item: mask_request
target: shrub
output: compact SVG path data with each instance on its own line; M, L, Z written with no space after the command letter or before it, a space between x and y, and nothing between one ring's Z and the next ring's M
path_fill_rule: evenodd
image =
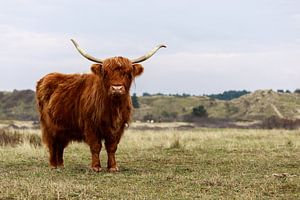
M154 120L154 118L152 114L147 114L143 117L143 121L149 121Z
M207 117L208 115L208 114L204 106L202 105L197 106L199 107L194 107L192 111L192 115L198 117Z

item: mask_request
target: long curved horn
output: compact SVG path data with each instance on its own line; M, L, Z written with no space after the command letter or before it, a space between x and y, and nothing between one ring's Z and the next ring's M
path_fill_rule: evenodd
M158 45L146 54L138 58L134 59L131 60L132 63L139 63L144 61L148 59L152 56L161 48L166 48L166 46L161 44L162 45Z
M97 63L101 63L102 65L103 61L104 60L96 58L88 54L82 49L81 49L74 39L71 39L72 42L80 54L89 60Z

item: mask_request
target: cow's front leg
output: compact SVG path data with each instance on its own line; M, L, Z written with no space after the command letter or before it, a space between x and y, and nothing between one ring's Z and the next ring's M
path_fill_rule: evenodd
M90 144L90 149L92 156L92 161L91 166L92 170L97 171L95 172L100 172L102 170L101 167L100 161L99 157L102 145L101 146L101 142L97 142L99 143L95 143L91 145Z
M102 170L101 167L100 161L99 157L102 145L101 143L101 139L100 141L96 138L98 137L90 137L88 141L87 142L89 145L92 156L92 158L91 169L96 172L100 172Z
M105 145L107 153L108 160L107 163L107 168L109 172L115 172L119 171L119 170L116 163L115 157L115 153L117 149L118 142L107 142L106 140Z

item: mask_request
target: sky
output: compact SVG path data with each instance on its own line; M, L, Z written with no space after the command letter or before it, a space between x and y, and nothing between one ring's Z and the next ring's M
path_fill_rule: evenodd
M94 56L103 59L115 56L123 56L129 58L135 58L144 54L158 44L166 44L167 48L159 50L153 57L142 63L145 69L143 74L134 81L131 91L140 94L144 92L153 93L177 94L186 93L197 95L219 93L228 90L245 90L254 91L260 89L287 89L293 91L300 87L300 0L294 0L184 0L71 0L11 0L1 2L0 21L0 91L6 91L28 89L35 89L36 82L45 75L52 72L71 73L90 73L91 62L83 58L76 50L69 39L74 38L85 51Z

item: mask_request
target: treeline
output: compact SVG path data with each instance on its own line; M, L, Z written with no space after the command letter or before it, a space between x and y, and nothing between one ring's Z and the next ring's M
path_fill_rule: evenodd
M170 94L156 93L152 94L145 92L141 95L144 97L145 97L149 96L147 97L154 96L168 96L181 97L185 97L196 96L194 95L193 95L185 93L180 94L178 93L174 94Z
M228 91L226 91L222 93L217 94L205 95L207 96L214 99L225 100L230 100L241 97L242 96L251 93L248 91L244 90L240 91L230 90Z
M293 93L289 90L278 89L277 92L280 93ZM300 94L300 89L297 89L293 92L299 94Z
M245 90L237 91L233 90L229 90L222 93L217 94L205 95L206 96L207 96L214 99L224 100L228 101L233 99L238 98L244 95L251 93L250 91ZM278 89L277 92L280 93L293 93L289 90ZM297 89L293 92L300 94L300 89Z
M222 93L215 94L203 95L214 99L225 100L230 100L241 97L242 96L248 94L252 93L251 92L246 90L228 90L230 91L225 91ZM196 96L198 95L193 95L185 93L179 94L180 93L173 94L169 94L157 93L151 94L147 92L145 92L141 95L144 97L159 96L168 96L181 97L185 97ZM277 92L280 93L293 93L289 90L278 89ZM300 89L297 89L293 92L300 94ZM134 93L134 96L136 96L136 93Z
M239 91L231 90L221 93L217 94L203 95L214 99L225 100L230 100L241 97L242 96L246 94L249 94L250 92L245 90ZM185 93L179 94L180 93L172 94L168 94L158 93L152 94L145 92L141 95L144 97L157 96L167 96L182 97L186 97L195 96L197 95L193 95Z
M238 97L251 93L248 91L244 90L240 91L231 90L221 93L217 94L203 95L214 99L225 100L231 100L235 98L240 98ZM178 93L174 94L170 94L156 93L152 94L145 92L141 95L144 97L157 96L167 96L182 97L186 97L195 96L197 95L193 95L185 93L180 94Z

